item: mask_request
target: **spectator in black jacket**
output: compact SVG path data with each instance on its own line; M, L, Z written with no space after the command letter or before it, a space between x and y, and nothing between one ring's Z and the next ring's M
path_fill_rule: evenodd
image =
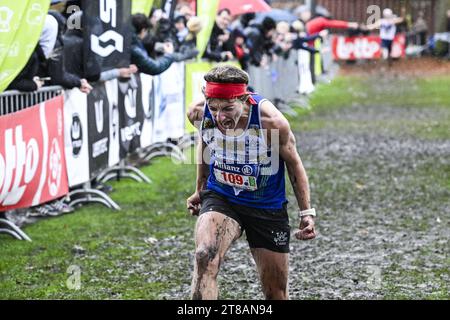
M83 92L88 94L92 89L92 87L87 80L67 71L65 68L63 50L63 35L65 31L66 21L63 15L55 11L49 11L49 15L52 15L58 23L58 33L54 49L47 61L43 71L50 77L50 85L60 85L67 89L78 88Z
M227 29L230 23L231 19L231 11L227 9L223 9L218 12L212 31L210 38L203 56L203 58L218 62L230 60L234 57L232 51L233 45L230 39L230 33Z
M127 68L120 68L104 71L102 72L101 66L97 63L95 63L95 59L91 59L89 67L86 67L84 61L84 52L83 29L75 27L70 30L70 26L78 26L74 21L81 21L83 13L82 11L77 11L69 17L67 24L69 28L63 36L63 46L64 64L66 71L76 75L81 78L85 78L88 82L105 81L114 79L119 77L128 78L134 73L138 71L135 65L131 65Z
M261 24L254 24L245 29L246 41L246 45L249 49L250 53L250 64L257 66L264 66L269 62L264 59L263 58L265 54L271 56L273 52L272 51L274 44L272 38L275 32L276 28L276 24L274 20L269 17L265 17Z
M39 80L38 73L40 64L45 58L41 48L38 44L36 48L30 57L26 65L16 77L9 85L6 90L32 91L35 91L39 89L43 86L43 82Z

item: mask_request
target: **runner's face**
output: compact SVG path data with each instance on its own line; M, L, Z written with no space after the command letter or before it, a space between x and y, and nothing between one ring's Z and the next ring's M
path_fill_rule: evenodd
M209 109L216 122L220 130L232 130L236 128L243 113L244 109L244 102L238 99L226 100L214 99L214 101L208 103Z

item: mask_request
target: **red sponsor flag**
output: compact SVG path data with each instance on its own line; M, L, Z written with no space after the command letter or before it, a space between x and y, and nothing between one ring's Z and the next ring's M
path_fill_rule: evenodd
M68 193L68 184L64 148L63 96L59 96L53 99L18 112L0 117L0 211L33 206L61 197Z

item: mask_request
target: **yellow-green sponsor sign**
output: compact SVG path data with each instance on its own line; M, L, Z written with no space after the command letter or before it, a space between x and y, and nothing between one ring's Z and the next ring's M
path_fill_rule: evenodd
M148 16L151 10L154 0L132 0L132 14L141 13L142 13Z
M315 54L315 58L314 63L315 63L314 70L316 76L322 75L323 72L322 67L322 59L320 51L321 53L322 44L321 39L316 39L314 43L314 45L315 49L319 51L319 52Z
M20 0L14 1L0 1L0 92L3 92L27 63L38 42L50 4L50 0Z
M198 101L204 98L202 91L202 88L205 84L204 75L210 70L214 67L221 64L230 64L240 68L239 63L235 61L231 61L223 63L215 63L204 61L199 62L194 62L186 63L185 68L185 101L186 107L189 107L192 102ZM184 122L186 123L185 132L188 133L196 132L196 128L187 120Z
M198 58L202 56L205 50L207 45L214 25L217 12L219 4L219 0L198 0L196 5L197 7L197 16L201 18L203 24L203 28L197 36L197 48L199 52Z

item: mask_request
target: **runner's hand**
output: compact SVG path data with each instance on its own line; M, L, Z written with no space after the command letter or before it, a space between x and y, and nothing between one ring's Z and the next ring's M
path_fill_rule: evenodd
M197 192L194 193L194 194L190 196L187 200L187 208L191 214L196 216L199 214L201 207L201 203L200 194Z
M311 216L303 216L300 223L299 230L295 232L295 235L298 240L308 240L313 239L316 237L315 226L314 218Z

